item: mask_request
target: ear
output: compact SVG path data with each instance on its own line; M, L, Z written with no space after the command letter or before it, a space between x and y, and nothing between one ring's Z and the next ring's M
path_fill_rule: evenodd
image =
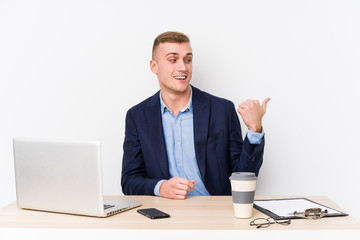
M158 66L156 61L155 60L151 60L150 63L150 67L151 71L155 74L157 74L158 70Z

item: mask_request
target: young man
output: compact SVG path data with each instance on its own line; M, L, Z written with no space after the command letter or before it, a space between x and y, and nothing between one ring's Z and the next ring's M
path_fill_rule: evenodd
M264 134L262 130L262 118L266 111L267 102L271 99L265 99L261 106L257 100L248 100L239 105L238 111L249 130L246 139L242 140L241 128L234 106L230 101L213 96L190 85L192 74L192 62L193 56L189 38L184 34L177 32L166 32L159 35L154 41L152 59L150 63L151 71L157 75L161 91L127 111L121 185L125 195L156 195L168 198L183 199L188 195L231 195L231 188L229 178L232 172L244 171L258 173L261 166L264 147Z

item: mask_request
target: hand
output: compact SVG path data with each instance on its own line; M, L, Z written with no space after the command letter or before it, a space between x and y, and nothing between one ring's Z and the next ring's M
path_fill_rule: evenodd
M174 177L162 183L160 187L159 192L162 197L176 199L185 199L186 195L192 190L190 189L195 189L195 180L190 180L178 177Z
M258 100L247 100L239 105L238 111L248 129L254 132L258 132L258 133L262 131L262 119L266 112L266 110L267 104L270 99L271 98L266 98L263 102L261 106Z

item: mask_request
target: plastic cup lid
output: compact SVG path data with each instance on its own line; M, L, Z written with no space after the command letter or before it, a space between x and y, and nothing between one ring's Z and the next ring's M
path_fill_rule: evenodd
M255 173L251 172L233 172L229 179L232 180L249 180L247 181L253 180L257 180L257 176L256 178Z

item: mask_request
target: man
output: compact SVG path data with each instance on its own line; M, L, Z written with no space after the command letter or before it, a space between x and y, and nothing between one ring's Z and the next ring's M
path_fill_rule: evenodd
M154 195L177 199L184 199L188 195L231 195L231 188L229 178L232 172L244 171L253 172L257 175L261 166L264 146L264 140L262 126L262 118L266 111L267 102L271 99L265 99L261 106L257 100L248 100L239 105L238 111L249 130L246 139L242 140L241 128L234 106L230 101L213 96L190 85L192 74L192 62L193 56L189 39L186 35L176 32L165 32L157 37L154 42L152 58L150 65L151 71L157 75L160 87L159 92L129 110L126 116L126 123L121 183L124 194L129 195Z

